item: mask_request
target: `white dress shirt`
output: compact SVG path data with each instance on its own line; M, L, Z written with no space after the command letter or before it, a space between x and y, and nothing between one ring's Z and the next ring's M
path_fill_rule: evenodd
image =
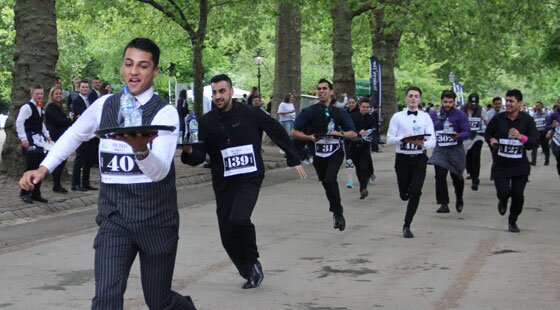
M25 130L25 121L32 116L32 110L30 106L26 103L20 109L18 116L16 120L16 130L18 137L21 141L28 140ZM48 131L43 121L42 126L42 132L47 140L50 136ZM42 108L37 108L40 117L44 112ZM29 101L36 105L34 98Z
M418 110L418 115L408 114L408 109L403 109L405 110L395 113L391 118L387 134L387 144L392 145L396 145L396 153L406 153L401 150L401 140L407 135L413 135L413 125L415 120L420 129L420 134L427 134L431 135L425 138L423 150L434 148L436 144L435 134L432 120L428 113Z
M151 123L153 125L164 125L173 126L176 128L172 133L167 131L159 131L158 136L154 139L148 156L142 160L135 160L143 174L155 182L163 179L168 173L175 154L178 135L179 121L178 111L171 105L167 105L156 113ZM41 164L51 171L59 165L62 161L70 156L78 147L83 142L95 137L95 133L99 128L102 115L103 107L106 101L113 94L108 94L96 100L82 115L58 140ZM154 93L151 87L143 93L135 97L141 106L145 104L150 100Z

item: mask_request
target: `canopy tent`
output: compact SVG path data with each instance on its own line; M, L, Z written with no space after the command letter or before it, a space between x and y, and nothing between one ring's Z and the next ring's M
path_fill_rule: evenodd
M243 90L239 88L233 87L234 91L233 99L234 98L243 98L243 94L249 95L249 91ZM211 87L212 86L208 85L204 87L203 92L203 96L211 100L212 92ZM190 98L194 98L193 91L194 90L187 90L187 97Z

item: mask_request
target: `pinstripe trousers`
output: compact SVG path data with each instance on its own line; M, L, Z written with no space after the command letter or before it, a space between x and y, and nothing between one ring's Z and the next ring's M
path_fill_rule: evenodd
M107 217L99 214L96 220L99 226L99 230L94 242L95 256L95 275L96 289L95 296L92 301L92 309L123 309L124 296L131 267L138 253L140 260L141 278L144 297L149 309L180 309L191 310L195 308L189 297L184 297L171 290L172 279L177 251L179 218L176 210L173 215L168 213L162 216L142 222L125 222L119 212L114 212Z

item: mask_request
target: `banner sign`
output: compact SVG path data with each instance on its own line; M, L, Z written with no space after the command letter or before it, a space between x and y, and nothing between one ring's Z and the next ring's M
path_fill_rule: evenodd
M378 116L379 114L379 122L381 125L382 119L382 84L381 69L381 65L377 57L373 56L370 59L370 97L371 105L373 106L377 105L379 108Z

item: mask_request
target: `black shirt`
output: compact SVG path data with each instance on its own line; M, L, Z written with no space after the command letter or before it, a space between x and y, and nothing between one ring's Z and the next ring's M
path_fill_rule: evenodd
M508 138L508 133L511 128L517 129L521 134L526 135L528 139L523 148L522 158L517 159L501 157L497 155L497 150L492 148L493 161L491 173L492 178L500 178L517 176L530 174L530 166L526 154L526 149L531 149L538 144L538 134L534 119L528 113L520 111L516 119L512 121L507 117L509 113L501 113L497 114L492 118L485 131L485 140L489 143L492 138L499 140Z
M199 140L204 142L194 148L190 155L183 151L181 157L182 162L192 166L202 163L207 153L210 157L210 161L214 190L223 190L230 184L256 177L264 177L264 166L261 154L261 137L259 133L264 130L273 141L286 153L288 166L295 166L301 163L297 150L281 124L259 108L243 104L233 103L231 110L224 112L214 109L203 116L199 120ZM249 145L253 146L256 163L257 171L228 177L224 177L224 162L221 151L231 147Z

